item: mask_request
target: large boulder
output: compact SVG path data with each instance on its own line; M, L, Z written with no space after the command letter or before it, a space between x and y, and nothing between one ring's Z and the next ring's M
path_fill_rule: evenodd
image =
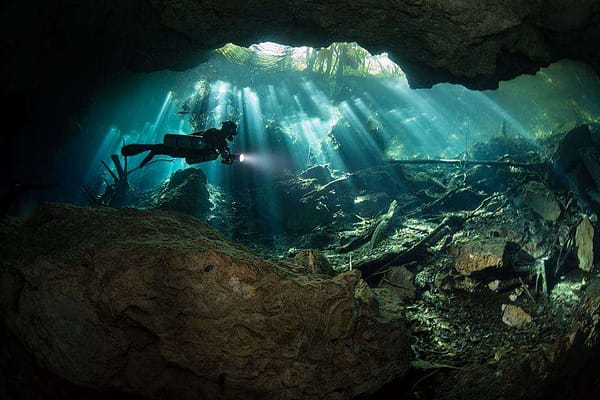
M389 298L367 287L356 270L330 278L319 275L293 273L275 262L267 261L228 241L202 222L179 213L105 208L81 208L69 205L43 204L33 218L24 222L4 221L0 226L0 315L7 326L34 355L38 364L78 385L99 389L116 389L155 399L326 399L349 399L359 394L373 392L387 382L405 373L409 364L410 345L403 320Z
M195 216L199 218L204 218L210 210L211 204L209 198L209 193L207 187L207 179L203 171L195 168L189 168L176 171L165 183L159 190L154 199L153 209L178 211Z
M588 217L584 217L578 225L576 229L575 238L575 246L577 251L578 267L584 271L591 271L593 267L594 257L594 227Z
M555 149L552 159L564 170L568 172L572 171L577 164L581 162L581 149L595 147L596 143L595 139L588 125L579 125L569 131L557 134L556 136L560 137L560 141L554 145Z
M312 249L303 249L298 252L294 257L294 262L298 265L307 273L315 273L329 275L334 276L335 272L330 264L328 260L323 254L316 250Z
M472 274L481 272L485 270L499 270L506 266L504 261L507 244L504 238L494 237L478 237L474 239L465 238L452 245L450 251L454 260L455 269L462 275L469 276Z
M518 201L519 205L524 205L528 207L546 221L556 221L559 217L561 213L561 207L554 193L550 190L542 183L535 181L529 181L521 187L521 195Z

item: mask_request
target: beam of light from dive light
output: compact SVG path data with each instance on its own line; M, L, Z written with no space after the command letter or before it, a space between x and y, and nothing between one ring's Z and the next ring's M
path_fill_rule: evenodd
M240 154L239 159L240 162L244 162L245 164L249 164L255 166L259 166L264 163L263 157L261 157L257 154Z
M269 175L274 174L280 169L281 169L282 161L277 155L266 152L261 152L257 153L245 154L240 154L238 161L242 162L250 167L256 171L260 171L261 173Z

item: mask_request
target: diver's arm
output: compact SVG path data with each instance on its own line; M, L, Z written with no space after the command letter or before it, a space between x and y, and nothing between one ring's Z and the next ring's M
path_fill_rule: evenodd
M230 149L226 141L225 140L221 140L217 143L216 148L219 153L230 155L228 154L232 153L230 151Z

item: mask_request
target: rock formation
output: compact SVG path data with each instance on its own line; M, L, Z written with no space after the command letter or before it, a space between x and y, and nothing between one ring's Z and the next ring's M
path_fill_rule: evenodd
M296 399L349 399L359 394L372 392L385 383L403 374L408 369L410 346L398 306L387 293L368 288L356 271L341 274L333 278L317 274L303 275L286 270L283 265L263 259L232 243L200 221L180 213L103 208L85 208L56 204L43 204L33 218L25 222L5 221L0 226L0 315L11 332L20 339L42 367L78 385L103 390L120 390L149 398Z
M282 2L272 0L232 1L225 3L212 0L195 1L144 0L133 3L91 1L76 7L66 2L35 5L27 10L15 5L6 9L3 24L13 28L6 37L8 44L26 43L33 37L39 39L38 47L44 56L51 55L59 44L66 45L65 49L88 55L99 54L106 57L110 67L126 66L137 71L188 68L198 63L213 49L230 42L246 45L264 40L271 40L294 45L324 46L336 41L355 41L373 52L389 52L408 73L415 86L428 86L437 82L450 80L469 85L486 86L565 57L587 61L598 67L598 47L600 8L594 0L533 2L522 0L509 2L485 1L425 1L407 0L383 2L364 0L342 3L328 3L298 0ZM24 12L36 17L40 27L35 31L17 26L9 19ZM94 37L94 46L76 39Z
M160 189L156 195L152 207L161 210L168 210L177 211L191 215L201 219L205 217L210 210L211 205L207 186L207 179L202 170L194 168L189 168L176 171L164 185Z

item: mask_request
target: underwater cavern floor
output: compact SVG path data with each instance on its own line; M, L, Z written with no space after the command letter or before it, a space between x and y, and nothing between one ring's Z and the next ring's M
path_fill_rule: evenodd
M579 149L587 148L598 154L597 130L576 129L553 147L553 165L539 163L539 156L512 144L510 158L532 167L385 164L334 179L324 166L283 178L254 196L242 193L235 204L225 194L211 193L214 206L224 212L207 220L228 239L184 213L47 204L30 220L5 219L1 226L1 279L2 343L2 398L158 398L497 399L595 399L600 391L600 379L595 372L600 362L600 278L597 273L598 237L593 166ZM192 209L205 203L190 201L186 185L207 185L197 171L189 171L172 181L172 189L158 208ZM266 192L282 197L285 205L282 236L273 236L263 214L269 204L240 204L239 199L266 198ZM320 220L316 228L305 228Z

